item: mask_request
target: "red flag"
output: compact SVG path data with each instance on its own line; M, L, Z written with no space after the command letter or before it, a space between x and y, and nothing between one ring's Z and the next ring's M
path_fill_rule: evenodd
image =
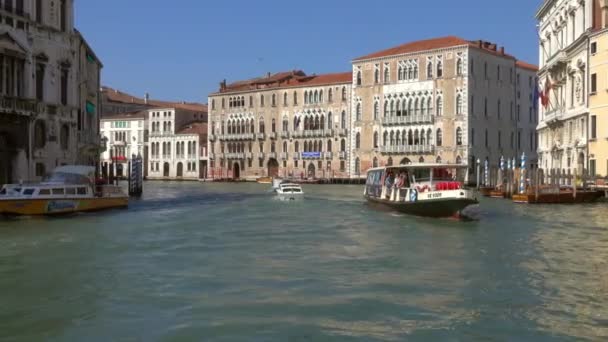
M541 94L541 100L542 104L546 109L550 103L550 92L552 88L553 87L549 77L547 77L547 79L545 83L545 88L543 92Z

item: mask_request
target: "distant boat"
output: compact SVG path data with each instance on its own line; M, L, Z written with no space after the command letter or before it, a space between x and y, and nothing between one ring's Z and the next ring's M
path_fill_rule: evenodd
M368 202L385 206L407 214L430 217L448 217L459 216L465 208L478 203L478 191L464 189L463 182L455 180L466 172L466 167L462 165L434 164L409 164L411 165L390 166L368 170L364 195ZM387 184L387 177L391 178Z
M260 184L272 184L273 178L271 177L261 177L256 179L256 182Z
M303 198L304 193L300 185L286 181L284 181L278 185L275 191L280 199L285 200L294 200Z
M127 207L129 199L119 186L107 185L96 186L94 176L96 168L89 166L63 166L55 169L51 175L44 182L33 184L4 184L0 190L0 214L9 215L53 215L102 210Z

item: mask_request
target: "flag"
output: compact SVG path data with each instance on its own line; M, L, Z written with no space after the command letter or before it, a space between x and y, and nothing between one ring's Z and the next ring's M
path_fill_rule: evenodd
M552 88L552 84L549 76L547 79L545 83L545 88L542 94L542 105L546 108L549 106L550 102L550 92Z

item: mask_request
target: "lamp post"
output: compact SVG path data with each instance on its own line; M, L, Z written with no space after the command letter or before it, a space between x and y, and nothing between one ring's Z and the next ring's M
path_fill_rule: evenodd
M476 186L478 190L480 187L480 163L481 163L480 159L477 159L476 162Z

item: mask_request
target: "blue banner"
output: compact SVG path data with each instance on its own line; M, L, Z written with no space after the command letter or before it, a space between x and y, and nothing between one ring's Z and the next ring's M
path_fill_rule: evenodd
M321 158L321 152L302 152L302 157L305 158Z

